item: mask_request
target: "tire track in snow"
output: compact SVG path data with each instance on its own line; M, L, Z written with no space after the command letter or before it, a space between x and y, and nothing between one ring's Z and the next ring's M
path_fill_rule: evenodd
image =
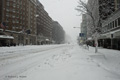
M4 75L8 75L12 73L12 75L16 75L16 74L19 74L33 67L33 66L35 66L36 64L38 64L39 61L39 59L27 65L26 66L20 67L19 71L18 69L12 70L9 72L2 75L0 75L0 80L10 80L5 77ZM55 48L45 49L45 50L40 50L40 51L33 51L33 52L31 52L31 55L32 53L35 55L33 56L32 55L30 57L24 58L22 59L22 61L21 60L18 60L19 61L13 62L13 63L10 63L10 65L15 64L20 62L25 61L30 59L33 58L33 57L36 58L39 55L40 56L40 55L44 55L44 53L41 54L39 54L40 52L50 51L51 50L59 48L58 49L62 47L63 48L68 46L59 46L59 47L54 47ZM12 59L17 57L13 57L8 59ZM25 55L19 56L19 57L25 56ZM8 65L5 65L3 67ZM31 65L31 64L33 64ZM34 53L33 52L34 52ZM35 54L34 54L35 53ZM30 54L29 55L30 55ZM38 62L37 61L38 61ZM8 64L9 65L9 64Z

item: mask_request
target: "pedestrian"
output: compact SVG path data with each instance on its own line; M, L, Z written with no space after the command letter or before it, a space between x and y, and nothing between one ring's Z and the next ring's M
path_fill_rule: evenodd
M86 41L87 48L89 51L89 43L90 42Z

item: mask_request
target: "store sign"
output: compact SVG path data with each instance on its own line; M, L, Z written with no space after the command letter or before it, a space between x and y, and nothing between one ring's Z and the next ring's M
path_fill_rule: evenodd
M84 33L79 33L79 37L84 37L85 36Z

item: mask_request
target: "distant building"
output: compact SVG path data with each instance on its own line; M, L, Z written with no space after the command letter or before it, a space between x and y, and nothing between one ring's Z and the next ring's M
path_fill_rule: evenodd
M88 39L92 38L94 37L92 37L94 33L95 32L93 32L95 28L94 27L93 25L97 26L98 28L97 24L99 20L99 16L100 18L99 13L99 5L98 0L88 0L87 7L92 13L92 15L94 19L94 22L90 15L87 14L86 16L87 18L87 26L88 24L87 29L87 38L90 38Z
M52 25L53 27L52 34L53 32L52 37L55 43L60 44L65 42L65 32L62 27L57 21L53 21Z
M88 27L87 22L87 14L83 14L82 17L81 29L81 33L85 34L83 35L85 36L81 37L81 39L84 43L87 39L87 25Z
M37 14L37 28L38 42L40 44L51 43L52 39L52 19L51 18L45 10L43 5L38 1L37 2L37 12L36 10Z

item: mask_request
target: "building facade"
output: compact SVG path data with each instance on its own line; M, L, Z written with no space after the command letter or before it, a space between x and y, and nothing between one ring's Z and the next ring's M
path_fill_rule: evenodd
M47 42L47 44L52 42L52 20L48 13L46 12L43 5L38 1L37 2L37 31L38 39L37 40L38 44L46 44Z
M99 46L106 48L119 49L120 51L120 29L119 24L120 26L120 21L119 17L120 19L119 13L120 15L120 4L119 0L103 0L105 1L98 0L98 8L93 10L92 13L94 13L98 13L97 16L99 17L96 17L94 16L96 16L96 14L95 15L93 14L94 18L95 17L95 19L96 20L99 18L101 21L101 33L99 34L98 41ZM92 3L94 2L91 2L95 0L89 0L88 2L90 6ZM89 21L90 21L88 17L89 22L88 20L89 26L90 24L92 25L91 21L90 23ZM88 34L91 32L89 30ZM93 9L93 8L89 6L89 7ZM88 35L90 36L92 37L92 35Z
M120 19L118 18L120 18L119 13L120 15L120 1L118 0L109 0L110 4L105 6L108 8L109 6L109 12L107 12L101 9L101 14L102 16L102 13L106 13L106 19L104 16L104 18L101 16L102 18L102 33L100 37L99 38L99 46L101 46L105 48L109 48L116 49L120 50L120 26L119 28L120 23Z
M0 26L0 45L2 45L2 43L7 43L8 45L30 45L30 44L32 45L44 43L50 43L52 40L52 20L51 18L45 10L43 5L38 1L40 0L1 0L0 3L0 23L5 23L6 29L5 27L5 32ZM9 41L9 44L8 43Z
M52 37L54 41L54 43L59 44L66 42L65 41L65 32L61 25L56 21L53 21L52 25L53 27L52 34L53 32Z
M82 42L85 43L87 39L87 25L88 27L87 22L87 14L83 14L82 17L81 29L81 33L85 34L81 37Z
M116 10L113 14L112 12L112 15L109 16L106 20L102 22L102 33L100 41L102 46L106 48L119 49L120 51L120 14L119 16L120 12L120 9Z

